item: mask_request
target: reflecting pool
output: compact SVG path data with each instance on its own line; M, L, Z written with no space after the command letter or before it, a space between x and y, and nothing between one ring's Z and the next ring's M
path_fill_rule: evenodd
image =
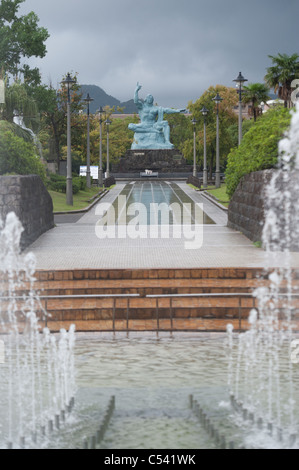
M190 406L190 394L198 402L220 434L225 435L226 442L234 442L234 448L290 448L289 437L287 432L280 441L274 432L272 436L264 429L259 429L257 424L245 419L231 407L228 384L228 351L227 336L222 334L195 334L179 333L172 336L165 333L158 336L149 333L112 336L108 334L77 334L75 353L77 389L75 408L64 427L52 435L51 440L42 444L47 448L83 448L83 443L94 434L111 396L115 396L116 407L104 439L98 448L105 449L209 449L218 448ZM298 397L299 385L299 363L293 372L294 395ZM287 374L289 361L287 344L280 374ZM295 420L299 423L299 411L297 406ZM240 394L242 394L242 386L240 382ZM291 446L298 447L298 442Z
M136 210L141 206L145 209L147 217L144 223L148 225L153 224L161 224L165 223L165 218L163 221L163 214L167 219L167 223L171 224L180 224L184 223L184 216L186 221L186 216L188 219L188 223L214 224L214 222L204 211L196 212L195 207L197 207L195 202L179 187L177 183L164 181L158 182L151 182L147 181L143 182L133 182L126 185L119 195L113 205L116 216L117 224L130 223ZM126 220L122 219L125 213L127 216ZM132 213L127 209L130 207Z

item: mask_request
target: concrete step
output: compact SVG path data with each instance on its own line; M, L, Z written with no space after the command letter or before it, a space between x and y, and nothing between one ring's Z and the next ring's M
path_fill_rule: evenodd
M34 287L41 297L42 308L37 304L35 308L38 312L42 326L46 323L57 329L60 324L75 323L77 330L92 331L123 329L160 329L180 329L180 324L185 329L211 329L217 331L225 331L227 323L234 323L239 330L248 328L247 319L251 309L255 307L255 299L251 294L256 287L269 285L269 277L262 278L263 269L251 268L205 268L199 269L102 270L37 271ZM15 290L19 296L28 294L30 286L25 283ZM17 315L20 322L24 321L24 302L19 302ZM294 321L297 321L297 313L299 309L299 299L294 298ZM299 275L294 270L293 277L294 288L299 290ZM282 292L287 288L285 281L281 286ZM8 309L8 304L2 303L2 310ZM276 308L283 309L283 299ZM9 289L4 287L2 292ZM49 313L45 316L44 310ZM124 296L117 298L112 296Z
M251 292L258 284L257 276L261 273L255 269L199 269L163 270L114 270L54 271L40 271L36 273L35 290L44 295L61 295L106 294L132 294L137 293L143 296L154 294L204 293L229 292ZM29 285L24 284L17 292L22 293L29 289ZM259 282L266 285L268 280L264 280Z

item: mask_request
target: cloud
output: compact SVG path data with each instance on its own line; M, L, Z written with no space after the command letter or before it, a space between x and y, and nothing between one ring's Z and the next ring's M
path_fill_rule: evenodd
M43 60L33 62L41 69L45 83L51 78L55 85L67 71L78 71L80 83L99 85L108 93L123 101L131 98L137 81L143 83L143 92L153 94L157 102L166 106L185 107L190 99L194 101L211 85L222 84L233 87L233 80L240 71L252 82L262 81L269 63L268 54L296 52L295 34L297 27L299 8L297 0L289 0L283 3L277 0L253 0L249 2L242 0L164 0L87 0L42 0L26 0L22 6L22 12L35 11L40 19L40 25L48 29L50 37L47 43L48 54Z

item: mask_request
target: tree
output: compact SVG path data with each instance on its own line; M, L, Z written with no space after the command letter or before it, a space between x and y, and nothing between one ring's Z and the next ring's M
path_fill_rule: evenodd
M10 86L6 87L5 98L5 103L2 114L2 118L13 124L15 117L18 117L20 121L20 124L24 124L26 127L31 129L35 132L37 132L39 128L39 112L37 104L33 97L29 95L25 86L25 85L17 81Z
M212 177L212 172L214 168L216 153L216 106L213 100L217 93L224 99L219 106L219 132L220 154L220 164L224 169L226 162L226 158L232 146L232 142L228 130L229 127L237 122L237 117L233 110L234 106L237 105L237 95L235 89L226 87L218 84L216 87L211 86L195 103L189 102L188 108L197 122L197 136L196 140L197 150L196 152L199 157L199 162L202 163L203 159L204 136L203 123L204 123L201 109L205 106L208 110L208 114L206 120L206 132L207 156L209 163L209 176ZM185 141L183 149L183 153L186 159L191 162L193 153L193 138Z
M252 107L252 111L254 120L255 122L260 111L259 107L261 103L269 100L269 88L265 84L259 83L251 83L244 87L243 102L244 104L251 103Z
M52 139L54 143L57 167L59 168L60 162L62 158L61 148L66 145L67 137L67 121L66 117L67 113L67 89L65 85L62 85L57 91L51 86L40 86L35 89L34 94L41 104L42 112L41 126L43 132L47 131L50 139ZM83 121L80 116L85 106L82 100L82 94L81 89L77 81L77 74L70 75L76 82L72 85L71 94L71 118L72 122L71 126L72 138L72 142L75 142L79 133L83 131Z
M296 78L298 78L299 70L299 55L296 53L290 56L280 53L276 56L269 55L268 57L271 58L274 65L267 69L267 73L265 77L266 82L269 87L274 88L275 94L277 94L280 99L284 101L284 107L291 107L292 81Z
M40 83L40 75L38 69L31 69L24 61L26 58L35 57L43 58L46 54L46 49L45 42L49 36L48 31L44 28L38 26L39 19L34 12L22 16L18 16L18 11L21 4L26 0L1 0L0 9L0 70L1 78L9 74L16 78L23 75L25 81L29 82Z
M170 139L175 148L181 151L183 150L184 144L187 140L193 139L193 133L192 124L189 118L182 114L171 114L166 116L165 114L164 119L168 121L170 128Z

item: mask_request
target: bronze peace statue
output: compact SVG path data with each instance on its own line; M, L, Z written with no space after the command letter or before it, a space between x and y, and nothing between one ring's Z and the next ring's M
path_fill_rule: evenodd
M130 130L134 131L134 140L131 148L132 150L141 149L173 149L174 147L170 140L170 128L168 122L163 119L165 114L172 114L185 112L185 109L179 109L165 108L154 105L154 99L152 95L148 94L144 101L140 99L138 93L142 87L138 82L137 84L134 96L134 102L138 109L140 119L140 123L136 124L132 123L128 126Z

